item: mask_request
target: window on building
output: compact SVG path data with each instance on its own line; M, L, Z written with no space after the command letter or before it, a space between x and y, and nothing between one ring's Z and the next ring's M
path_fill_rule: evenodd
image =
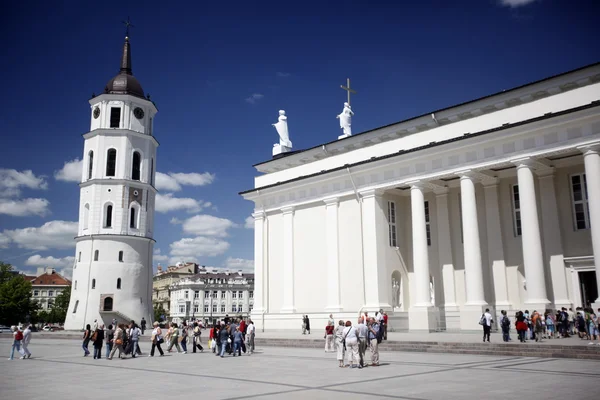
M90 206L89 204L85 204L84 208L83 223L83 230L88 229L89 222Z
M113 148L109 149L108 149L107 153L106 174L107 177L114 177L116 173L116 162L117 150Z
M249 298L252 299L253 299L254 295L254 292L253 291L249 291Z
M53 290L49 290L48 292L48 296L51 297L55 296L54 295L54 291Z
M208 313L209 311L209 307L210 306L206 305L204 307L204 313Z
M232 293L232 297L233 299L237 298L237 291L233 291Z
M212 308L212 312L215 313L217 312L217 305L215 304L213 304Z
M54 301L53 300L49 300L48 303L48 309L49 309L53 308L54 304Z
M83 253L79 252L78 255L78 262L81 262L81 254Z
M226 293L227 292L223 291L221 293L221 298L224 299L226 298Z
M72 313L76 313L78 307L79 301L80 300L76 300Z
M226 305L222 304L224 305L221 305L221 313L225 313L226 311Z
M118 128L120 127L121 109L120 107L111 107L110 118L110 128Z
M576 174L571 176L571 189L573 210L574 226L575 230L590 229L590 220L589 211L588 194L587 183L585 174Z
M130 212L130 228L137 228L136 219L136 209L135 207L131 207Z
M233 304L232 307L232 313L236 313L237 311L237 305Z
M196 304L195 304L193 309L194 311L194 313L198 313L199 311L199 306Z
M94 279L92 279L92 283L91 288L94 289L95 289L96 284L96 280Z
M238 312L241 313L243 312L243 306L241 303L238 307Z
M239 291L238 293L238 297L239 299L243 299L243 291Z
M253 306L251 303L249 306L249 312L252 312Z
M179 305L179 313L185 313L185 305Z
M511 197L512 201L513 221L513 232L515 236L521 236L522 233L521 222L520 201L518 185L511 185Z
M427 242L428 246L431 246L431 232L430 221L429 202L427 201L424 202L425 214L426 232Z
M218 291L213 291L212 293L212 297L215 298L219 297L218 296Z
M118 278L117 280L117 284L116 288L119 289L121 289L121 278Z
M34 297L40 296L39 295L39 291L38 290L34 290Z
M200 291L194 291L194 299L199 299L200 297Z
M92 179L93 167L93 158L94 154L93 151L90 150L88 154L88 179Z
M106 206L105 217L105 223L104 227L107 228L111 228L112 226L112 218L113 206L109 204L109 205Z
M99 250L95 250L94 255L94 261L98 261L99 259Z
M75 281L74 284L74 290L77 290L77 281Z
M204 294L204 298L207 299L209 298L210 293L209 291L205 291Z
M187 289L184 293L185 299L188 299L189 297L189 292Z
M150 177L149 182L150 180L150 185L153 185L154 169L154 162L153 158L151 158L151 162L150 171L149 170Z
M393 247L397 247L397 239L396 216L396 206L394 201L388 201L388 208L387 213L388 227L389 245Z
M140 180L141 170L141 156L139 152L135 151L133 154L132 163L132 180Z

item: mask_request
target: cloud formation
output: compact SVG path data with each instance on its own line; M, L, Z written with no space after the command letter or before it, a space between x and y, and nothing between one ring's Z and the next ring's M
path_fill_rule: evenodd
M47 266L57 268L61 267L64 268L68 268L73 266L75 259L76 258L71 256L60 258L56 258L52 256L43 257L38 254L31 256L25 261L25 265L32 266L41 267L45 267Z
M255 225L254 218L251 216L250 216L245 219L244 227L247 229L254 229Z
M183 231L186 233L199 236L204 236L227 237L228 235L227 230L237 225L230 220L209 215L197 215L188 219L183 222Z
M12 199L0 198L0 214L4 214L14 216L30 216L32 215L43 216L49 213L48 208L50 204L48 200L40 198Z
M254 272L254 260L249 260L240 258L236 258L228 257L225 262L225 267L234 270L245 270L249 272Z
M172 193L163 194L157 194L156 198L155 207L155 212L165 213L172 212L170 211L184 210L190 213L202 211L201 210L209 207L213 204L209 202L205 202L190 198L182 198L174 197Z
M264 97L264 95L259 93L254 93L244 100L250 104L255 104Z
M182 190L182 185L195 186L204 186L212 183L215 179L215 175L208 172L200 173L174 173L172 172L166 173L157 172L155 178L155 186L158 190L171 191L178 191Z
M515 8L527 5L533 3L538 0L499 0L499 3L503 6L507 6L511 8Z
M9 230L4 230L3 235L8 237L20 248L35 250L64 249L75 247L74 237L78 234L78 222L55 220L46 223L39 227L30 227L21 229Z
M278 72L277 71L276 76L282 78L286 78L291 76L291 73L283 72Z
M180 261L192 262L193 261L197 262L198 257L206 256L210 257L220 255L226 252L229 248L230 244L222 239L199 236L194 238L184 238L170 244L170 252L171 258L170 262L173 263Z
M62 169L55 171L54 176L56 180L71 182L81 182L82 178L83 161L77 158L73 160L65 162Z
M168 256L166 255L161 254L161 250L159 248L155 248L153 254L153 261L158 262L163 262L168 260Z
M27 188L37 190L47 190L48 185L43 176L37 176L30 170L18 171L14 169L8 169L0 168L0 197L18 197L21 193L21 188Z

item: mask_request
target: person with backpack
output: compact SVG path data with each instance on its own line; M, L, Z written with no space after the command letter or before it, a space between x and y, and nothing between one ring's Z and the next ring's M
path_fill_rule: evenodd
M511 339L510 338L510 324L511 324L510 320L507 315L507 311L502 309L501 313L502 317L500 322L503 336L503 341L508 343Z
M194 322L193 325L193 337L192 341L193 349L193 353L196 353L196 348L197 348L202 352L203 352L203 348L201 344L201 330L198 324L198 322Z
M183 355L187 353L187 347L188 331L188 327L186 322L185 321L182 323L181 332L181 343L180 343L183 351Z
M483 313L480 319L479 324L483 326L483 342L487 341L489 344L490 340L491 326L493 321L492 316L489 311L489 309L486 309L484 315Z
M113 343L114 335L113 325L109 325L104 335L106 344L106 349L105 358L109 358Z
M12 327L11 325L11 329L13 336L13 341L12 348L10 356L7 360L13 360L14 358L14 352L16 348L17 352L21 353L21 342L23 339L23 334L18 328L18 327L13 325Z
M383 338L383 333L384 331L381 325L373 318L371 318L371 322L369 326L368 337L369 346L371 354L371 362L370 366L379 366L379 353L378 346L381 342Z
M93 358L96 359L101 359L101 355L102 349L104 342L104 325L100 325L100 327L96 329L92 336L93 347L94 349L94 354Z
M84 332L83 339L82 348L84 351L84 357L86 357L91 353L88 349L89 343L91 340L92 333L90 324L87 324Z
M543 337L544 328L545 324L542 317L540 315L536 310L534 310L531 319L534 332L535 341L537 342L541 342Z

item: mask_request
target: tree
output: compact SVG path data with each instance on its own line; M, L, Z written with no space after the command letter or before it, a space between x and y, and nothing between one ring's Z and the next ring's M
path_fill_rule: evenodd
M68 286L55 298L54 305L51 310L50 317L53 323L64 323L66 318L67 313L71 294L71 286Z
M163 320L162 316L167 314L162 305L163 304L155 304L154 307L154 321L159 321L159 322Z
M0 262L0 323L7 325L15 324L23 322L29 322L35 315L39 306L37 302L31 299L31 283L25 280L23 276L15 271L12 265Z

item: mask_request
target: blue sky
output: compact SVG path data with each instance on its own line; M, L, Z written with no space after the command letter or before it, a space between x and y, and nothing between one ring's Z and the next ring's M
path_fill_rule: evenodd
M159 108L153 132L160 143L156 170L161 173L161 212L156 212L155 237L161 265L181 259L218 267L251 268L253 257L253 230L244 225L254 206L236 194L253 186L254 164L269 159L278 136L271 124L277 121L278 109L286 109L294 150L334 140L341 133L335 116L340 112L346 95L339 87L349 76L358 93L353 99L353 132L360 132L597 62L600 27L596 17L600 8L595 0L478 0L398 2L376 1L266 2L195 2L185 7L172 7L163 2L66 2L59 6L45 2L7 5L2 16L3 93L0 97L0 258L24 271L33 271L39 266L52 265L70 275L78 211L77 160L82 158L83 135L89 127L89 99L92 93L100 93L107 81L117 73L124 31L121 21L129 16L135 26L131 34L134 73Z

